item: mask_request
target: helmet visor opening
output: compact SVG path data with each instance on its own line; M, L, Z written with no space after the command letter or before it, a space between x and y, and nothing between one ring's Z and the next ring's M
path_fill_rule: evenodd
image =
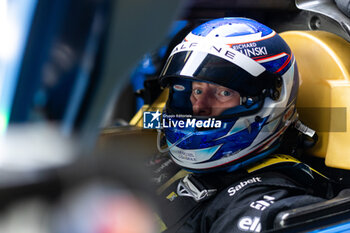
M218 119L233 118L252 114L260 110L263 105L264 98L255 98L255 100L247 105L247 104L242 103L242 98L238 92L231 89L208 82L199 82L195 80L186 78L174 78L169 87L170 89L168 101L166 107L166 114L179 116L189 116L201 119L204 119L214 117Z

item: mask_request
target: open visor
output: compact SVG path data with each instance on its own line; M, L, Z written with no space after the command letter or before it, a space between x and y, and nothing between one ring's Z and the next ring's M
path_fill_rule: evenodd
M193 108L191 100L191 95L194 95L193 90L194 83L192 82L196 80L186 78L178 79L175 78L170 81L169 86L169 97L166 106L166 114L171 115L190 115L194 117L205 119L209 116L197 116L193 112ZM264 97L262 95L250 98L250 102L242 103L242 99L245 97L240 97L239 104L230 108L215 106L210 107L210 113L221 112L217 115L210 115L213 117L220 119L238 117L252 114L258 111L262 108L264 101Z

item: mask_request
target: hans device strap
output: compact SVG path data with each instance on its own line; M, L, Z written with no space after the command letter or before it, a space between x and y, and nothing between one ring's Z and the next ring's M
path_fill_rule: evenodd
M297 182L304 186L311 187L315 182L318 184L327 182L329 179L320 173L292 157L287 155L278 154L272 155L265 159L249 167L244 171L232 173L223 173L214 175L210 174L193 174L184 170L180 170L161 186L157 191L160 201L160 208L162 216L159 221L163 233L177 232L182 225L187 221L189 217L204 205L214 196L220 191L245 177L249 175L267 171L281 171L291 177Z

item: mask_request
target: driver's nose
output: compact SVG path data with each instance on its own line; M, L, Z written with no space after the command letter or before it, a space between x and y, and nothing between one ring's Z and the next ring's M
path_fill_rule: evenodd
M201 116L209 116L212 114L212 110L210 96L208 93L203 93L197 97L193 105L193 111L194 115Z

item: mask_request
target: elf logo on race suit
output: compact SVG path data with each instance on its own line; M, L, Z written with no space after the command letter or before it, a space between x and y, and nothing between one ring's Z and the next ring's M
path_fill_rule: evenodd
M261 231L261 227L260 218L258 217L254 217L246 216L242 218L240 218L238 224L238 228L243 231L252 232L259 232Z
M262 211L264 210L272 204L274 203L275 197L270 196L266 195L264 195L263 198L263 200L259 200L251 203L250 206L252 208Z

